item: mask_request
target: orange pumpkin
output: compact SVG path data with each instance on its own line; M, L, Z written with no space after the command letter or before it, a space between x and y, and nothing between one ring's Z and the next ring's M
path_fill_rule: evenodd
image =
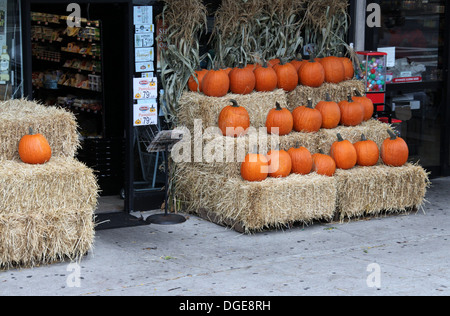
M295 68L291 63L287 62L283 59L280 63L275 66L274 67L274 68L276 72L278 81L277 83L277 87L286 91L287 92L289 92L293 90L297 87L298 83L298 76L297 72Z
M376 143L372 140L368 140L364 134L361 135L361 140L353 144L355 148L357 155L357 164L361 166L373 166L378 162L379 158L379 149Z
M259 67L254 70L255 80L255 89L256 91L265 92L269 92L275 90L277 87L277 75L275 71L272 67L268 66L265 62L261 67Z
M336 168L336 164L334 160L331 156L325 154L321 151L318 153L316 153L312 155L312 159L313 163L312 167L312 171L316 172L317 174L329 176L333 176L335 172Z
M398 166L402 166L408 161L409 151L408 146L404 139L394 134L391 130L387 130L390 137L384 140L381 146L381 156L382 160L386 165L398 167Z
M338 83L344 81L345 77L345 72L344 65L339 57L333 56L328 56L330 57L325 57L321 59L320 58L320 62L324 68L325 74L325 81L331 83Z
M243 94L243 95L251 93L254 90L256 81L254 73L252 69L244 67L241 63L241 65L232 69L229 74L230 84L230 91L235 94Z
M230 82L228 74L225 70L221 69L216 70L212 69L207 72L203 78L202 83L202 91L206 96L220 97L224 96L228 93L230 86Z
M200 69L196 70L194 75L191 76L188 80L188 87L190 91L201 92L202 92L201 86L203 78L206 74L209 71L206 69ZM195 78L197 78L197 80L196 82Z
M272 134L276 134L280 135L280 136L289 134L293 128L293 118L292 114L289 110L285 108L281 108L280 104L276 101L276 108L270 110L267 116L266 120L266 124L267 132ZM276 128L278 128L278 133L277 133Z
M288 154L289 154L291 158L292 166L291 173L300 174L305 175L310 173L312 169L312 156L310 152L307 148L300 146L300 148L297 144L297 147L293 147L288 150Z
M348 95L348 99L342 101L338 103L341 113L341 117L340 124L347 126L354 126L358 125L363 121L364 115L364 111L363 107L359 102L353 101L351 95Z
M353 79L354 75L354 68L353 63L350 58L346 57L340 57L341 60L344 66L344 80L349 80Z
M275 58L271 59L267 61L268 65L272 67L280 63L282 61L278 58Z
M319 110L312 107L312 101L309 97L307 106L300 106L294 109L292 113L294 121L294 125L293 127L295 131L300 132L317 132L320 128L322 124L322 116Z
M38 133L34 134L32 129L30 126L29 130L29 134L25 135L20 139L18 147L18 151L20 159L25 163L32 164L42 164L50 160L52 155L52 151L50 146L47 140L43 135Z
M304 60L300 58L296 58L296 59L290 61L290 62L295 68L298 73L300 67L305 63L309 61L308 60Z
M356 164L357 160L357 155L356 150L353 144L349 140L344 140L338 132L337 136L337 140L332 145L330 151L330 156L334 159L337 168L343 169L345 170L353 168Z
M250 126L250 120L249 115L247 111L244 107L239 106L237 102L233 99L229 101L233 104L227 106L222 109L219 115L218 121L218 125L221 130L223 135L226 136L238 137L247 133L247 130Z
M252 153L247 154L244 160L241 164L240 172L243 179L250 182L261 181L265 180L268 176L268 170L269 164L266 156L261 154L256 153L256 150Z
M325 77L325 72L323 67L321 63L311 59L311 60L303 64L298 71L299 83L302 85L312 87L320 87L324 83Z
M354 89L355 96L352 97L352 100L361 104L364 112L363 121L367 121L372 118L374 111L374 106L373 101L369 98L361 95L361 94L358 90Z
M322 123L321 128L330 129L337 127L339 125L341 117L340 107L336 102L332 101L328 93L326 93L326 99L323 101L319 101L316 106L315 109L319 110L322 116Z
M271 177L278 178L287 177L291 172L292 167L292 163L290 155L284 150L278 150L270 150L267 154L267 159L269 163L269 176Z

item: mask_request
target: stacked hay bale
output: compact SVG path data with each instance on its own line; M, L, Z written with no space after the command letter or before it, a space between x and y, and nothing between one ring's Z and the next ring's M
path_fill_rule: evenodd
M10 100L0 104L0 141L2 145L0 152L0 268L18 267L29 267L67 259L76 260L82 257L92 247L94 238L94 212L97 204L98 186L93 171L74 158L76 151L79 146L76 121L74 115L64 110L45 106L26 100ZM18 155L18 144L22 136L27 134L29 127L46 137L52 149L52 158L43 165L31 165L22 162Z
M317 220L348 219L388 212L400 211L420 207L424 200L426 189L429 184L427 173L419 165L407 164L402 167L388 167L380 161L375 167L355 167L349 170L338 170L332 178L312 173L305 176L293 175L280 179L269 178L261 182L245 182L240 175L240 163L255 143L253 137L259 136L258 148L261 154L270 149L274 141L278 141L281 149L287 150L297 145L305 146L313 154L321 150L328 154L338 132L353 143L359 141L362 134L375 141L379 147L388 136L386 131L390 126L377 120L372 119L354 127L339 126L333 129L322 129L315 133L302 133L294 132L276 139L269 135L261 141L261 133L258 128L264 127L267 114L277 103L291 110L300 105L306 104L307 97L315 100L314 104L323 99L327 93L337 102L345 99L355 89L363 91L362 82L355 80L348 80L338 84L325 84L317 88L306 87L299 85L294 91L287 93L281 90L270 92L255 92L245 95L228 94L223 97L210 97L194 92L185 92L180 100L179 120L186 129L189 143L183 147L189 149L188 160L175 162L174 177L175 199L182 203L186 211L197 214L219 224L230 226L239 231L247 233L272 228L283 227L296 222L307 223ZM224 137L217 129L219 112L228 104L230 99L234 99L249 112L251 123L250 134L236 138ZM215 158L207 162L202 155L207 151ZM194 148L193 143L197 143L200 149ZM231 152L232 156L226 156ZM200 153L200 157L194 155Z

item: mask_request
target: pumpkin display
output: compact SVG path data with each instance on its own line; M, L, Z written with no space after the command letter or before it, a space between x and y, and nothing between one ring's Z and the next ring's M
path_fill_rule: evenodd
M278 84L277 75L275 71L272 67L267 65L267 63L264 63L263 65L259 67L254 70L255 82L255 90L261 92L268 92L272 91L276 89Z
M203 78L201 87L203 93L208 96L217 97L221 97L225 96L228 92L230 87L230 80L228 74L226 70L222 69L214 70L216 69L212 69L207 72Z
M321 113L322 117L322 123L321 128L328 129L336 128L339 124L341 119L341 114L339 104L331 100L329 93L326 93L326 99L318 102L315 108Z
M334 83L339 83L345 80L345 72L344 65L339 57L333 56L329 56L327 57L321 58L319 62L321 63L324 68L325 74L325 82Z
M325 77L325 72L324 68L320 62L311 59L311 60L303 64L298 71L299 84L306 86L313 87L320 87L324 83Z
M276 107L270 110L267 116L266 120L266 124L267 132L271 134L278 134L280 136L289 134L293 128L293 117L291 112L287 108L282 108L278 102L276 102ZM278 133L277 133L276 128L278 128Z
M250 120L249 115L247 111L244 107L239 106L236 100L231 99L230 102L233 104L227 106L222 109L219 115L218 121L218 125L224 136L228 136L237 137L246 134L247 130L250 126Z
M353 168L356 164L357 160L357 155L356 150L353 144L349 140L344 140L338 132L337 136L337 140L332 145L330 151L330 156L334 159L337 168L343 169L345 170Z
M195 71L194 75L191 76L188 80L188 89L191 91L198 92L202 92L202 90L201 86L203 78L206 74L209 71L206 69L199 69ZM196 82L195 78L197 78L197 80Z
M299 68L307 62L308 62L308 60L304 60L300 58L297 58L290 61L290 62L295 68L298 73L299 69Z
M252 69L245 67L241 63L241 65L232 69L229 74L230 87L230 91L235 94L243 94L243 95L251 93L255 87L256 81L254 73Z
M258 154L255 149L252 153L248 153L245 158L243 162L241 163L241 167L240 171L241 175L244 180L252 182L261 181L265 180L268 176L268 170L269 164L266 156L262 154Z
M328 176L333 176L335 172L336 168L336 164L334 160L331 156L324 154L320 149L319 153L316 153L312 155L312 171L317 173L318 174Z
M362 96L360 92L358 90L354 89L354 94L355 94L352 98L352 100L361 104L364 112L363 121L367 121L372 118L374 111L374 106L373 101L369 98L365 96Z
M19 141L18 150L19 156L22 162L29 164L42 164L50 160L52 155L52 151L50 146L46 138L42 134L38 133L34 134L33 130L30 126L29 130L29 134L24 135Z
M341 117L340 124L346 126L356 126L360 124L363 120L364 116L364 111L363 107L360 102L353 101L351 95L348 95L348 100L343 100L338 103L341 113Z
M273 67L276 72L277 76L277 87L286 91L289 92L293 90L297 87L298 83L298 74L294 66L290 63L283 59L280 63Z
M357 164L361 166L373 166L378 162L380 153L379 154L379 149L376 143L372 140L367 139L363 133L361 136L361 140L353 144L355 148L357 155Z
M267 159L269 163L269 176L275 178L280 178L287 177L291 173L292 167L292 163L290 155L284 150L277 149L271 150L267 153Z
M309 98L306 106L300 106L294 109L292 113L294 121L293 127L295 131L300 132L317 132L320 128L322 124L322 116L320 111L312 107L312 102L311 98Z
M387 165L396 167L403 166L407 162L409 154L408 146L404 139L398 136L390 130L387 130L390 137L384 140L381 146L380 150L382 161Z
M344 80L349 80L353 78L354 76L354 68L353 63L350 58L346 57L340 57L341 60L344 66Z
M292 165L291 172L292 173L305 175L310 173L312 169L312 156L309 150L306 148L297 144L297 146L291 148L287 151L291 158Z
M282 61L278 58L273 58L267 61L267 62L270 67L272 67L280 63Z

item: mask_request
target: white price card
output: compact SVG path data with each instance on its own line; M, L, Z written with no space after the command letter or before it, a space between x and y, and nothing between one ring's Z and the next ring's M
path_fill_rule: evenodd
M154 38L153 33L145 33L141 34L135 34L135 47L139 48L144 47L149 47L153 46L154 42Z
M135 72L145 72L154 71L154 68L153 61L149 61L149 62L136 63L135 66Z
M133 10L134 16L134 24L152 24L153 13L152 6L134 6Z
M138 34L144 34L153 33L154 31L154 25L152 24L138 24L140 25L135 25L135 33Z
M134 100L155 99L157 98L157 92L158 94L157 85L157 78L153 77L154 78L133 78L133 96Z
M150 48L135 48L135 63L140 62L153 61L154 59L154 52L153 47L148 47Z
M156 100L147 100L150 102L144 103L133 104L133 126L157 125L157 105Z

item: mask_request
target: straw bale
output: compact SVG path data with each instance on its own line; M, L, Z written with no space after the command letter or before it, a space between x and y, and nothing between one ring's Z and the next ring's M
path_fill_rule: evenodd
M0 214L25 213L38 209L68 208L77 209L87 208L94 209L97 203L98 185L92 170L74 158L52 157L47 163L39 165L33 165L24 163L18 160L0 160Z
M21 213L0 213L0 269L6 269L14 267L30 267L66 260L78 260L92 248L95 233L92 209L88 207L78 209L58 208L46 209L48 208L35 209Z
M302 146L306 147L312 154L318 152L317 144L319 143L318 133L291 132L287 135L279 136L274 136L266 132L265 128L258 130L254 130L243 136L237 138L224 136L219 132L212 132L203 134L203 140L198 137L191 138L187 137L175 147L181 150L173 149L171 156L175 161L192 162L193 165L204 171L225 175L229 177L240 176L240 166L246 155L251 152L256 148L259 153L265 154L270 150L279 146L279 148L287 151L290 147ZM182 157L184 149L190 146L191 150L190 155ZM201 139L198 143L194 140Z
M318 102L326 99L326 93L329 93L331 100L338 102L348 99L347 98L348 93L353 93L353 90L356 89L363 95L365 94L364 85L362 81L358 80L347 80L337 84L331 83L325 83L320 86L315 88L301 85L299 85L292 91L287 93L287 101L288 107L291 111L299 106L306 105L308 98L311 98L313 102L314 107Z
M177 199L183 203L186 211L197 214L205 209L215 215L216 221L220 224L234 223L243 227L245 234L271 228L279 228L298 222L307 224L320 219L330 220L334 216L335 207L336 187L334 178L318 175L314 173L304 176L293 174L285 178L269 178L261 182L248 182L239 177L229 177L203 171L189 164L177 164L175 176L175 194Z
M267 113L274 107L277 101L283 107L287 107L286 94L283 89L277 89L271 92L253 92L246 95L242 95L229 93L223 97L210 97L198 92L184 92L179 101L179 109L177 114L179 126L185 126L191 129L194 125L194 120L201 120L203 128L218 126L218 118L221 111L224 107L231 104L228 100L235 99L239 105L245 107L249 114L251 126L256 127L264 127L266 121Z
M371 119L365 122L364 122L359 125L355 126L339 126L333 129L320 129L318 132L318 140L319 138L318 148L322 150L324 153L329 154L331 146L337 139L337 133L340 133L344 139L346 139L353 143L361 140L361 134L365 134L366 138L374 141L378 146L380 148L383 142L388 136L387 131L391 126L390 124L381 122L381 121L375 119Z
M47 163L40 165L34 165L26 164L18 160L0 160L0 268L21 267L29 267L63 260L67 257L71 260L79 259L92 247L94 235L94 212L97 205L98 187L93 171L73 158L53 157Z
M47 139L52 149L52 155L59 157L73 157L80 145L77 132L77 123L74 114L63 109L52 106L45 106L36 102L23 99L15 99L0 103L0 142L2 145L0 148L0 159L16 159L19 157L18 152L18 145L21 137L29 132L29 127L33 128L34 132L43 134Z
M363 216L370 215L374 216L383 213L404 212L413 208L419 209L425 201L425 197L426 191L430 183L427 173L420 165L408 163L401 167L392 167L381 164L371 167L363 167L357 166L349 170L344 170L338 169L335 174L337 189L337 209L341 220L348 218L357 218Z

